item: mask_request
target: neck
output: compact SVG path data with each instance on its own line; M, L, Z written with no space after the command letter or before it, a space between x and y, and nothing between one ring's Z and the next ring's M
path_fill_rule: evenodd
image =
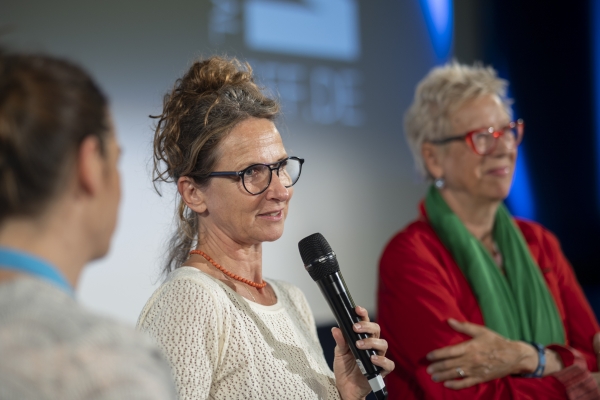
M262 244L245 245L238 243L232 240L225 234L221 232L216 233L212 232L203 232L199 235L200 239L197 249L202 250L216 262L229 271L249 280L256 282L262 282ZM211 269L215 268L210 266Z
M81 271L88 260L85 256L86 248L80 243L81 235L74 234L73 226L67 212L61 212L55 209L56 215L52 211L39 218L10 218L4 221L0 227L0 246L6 247L34 255L50 263L60 271L72 287L76 288ZM1 274L0 281L11 279L21 274Z
M481 200L475 199L471 196L465 193L452 191L448 189L442 189L440 193L450 208L463 223L468 231L479 240L483 240L490 237L494 225L496 212L501 202L497 200Z

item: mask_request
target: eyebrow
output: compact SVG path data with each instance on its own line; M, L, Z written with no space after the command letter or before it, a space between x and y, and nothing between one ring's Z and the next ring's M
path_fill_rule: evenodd
M469 130L467 133L480 131L483 130L487 130L490 128L491 128L495 130L497 129L493 126L489 126L485 127L481 127L476 129ZM511 122L516 122L514 121L509 120L508 122L504 123L502 123L499 129L502 129L510 126Z
M249 167L249 166L256 165L262 165L266 164L268 165L277 163L289 158L289 155L285 155L276 161L268 163L254 162L241 164L246 166L241 168L242 170Z

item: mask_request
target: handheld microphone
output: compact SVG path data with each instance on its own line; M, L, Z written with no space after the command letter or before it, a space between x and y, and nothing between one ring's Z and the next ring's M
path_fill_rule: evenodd
M361 320L355 312L355 305L343 279L336 256L326 240L320 233L315 233L301 240L298 245L301 257L306 269L312 278L318 285L323 295L327 301L344 336L355 358L360 370L367 379L377 399L387 399L388 393L384 381L380 374L380 368L371 362L370 356L377 353L373 350L361 350L356 347L356 341L368 338L368 334L356 333L353 329L353 325Z

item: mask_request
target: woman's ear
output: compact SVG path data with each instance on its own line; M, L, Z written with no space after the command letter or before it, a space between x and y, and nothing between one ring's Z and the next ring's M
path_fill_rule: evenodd
M102 154L100 141L95 135L89 135L83 139L78 151L77 158L77 178L79 186L83 193L93 196L97 195L99 191L101 191L104 180L105 164L106 162Z
M442 163L443 151L440 147L433 144L429 142L423 142L421 149L421 155L426 169L429 174L435 179L444 178L444 171Z
M199 214L204 213L207 209L204 193L200 189L198 185L197 185L191 177L183 176L178 179L177 183L177 187L180 194L187 207Z

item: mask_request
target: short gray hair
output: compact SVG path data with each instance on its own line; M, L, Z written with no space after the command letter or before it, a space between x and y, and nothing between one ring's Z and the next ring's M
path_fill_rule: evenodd
M475 98L486 95L498 95L508 115L512 118L511 100L507 96L508 81L498 77L496 71L490 66L486 67L478 63L470 66L453 61L444 65L433 68L417 85L413 102L405 114L404 124L406 137L414 157L416 169L424 178L432 179L426 168L421 153L422 144L426 141L440 139L448 136L451 132L450 114L465 103Z

